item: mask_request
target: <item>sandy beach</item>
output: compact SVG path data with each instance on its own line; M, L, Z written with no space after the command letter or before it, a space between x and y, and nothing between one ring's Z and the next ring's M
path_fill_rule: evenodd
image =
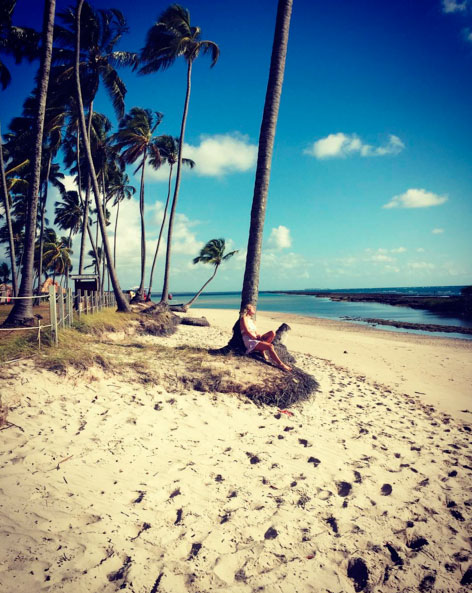
M378 592L466 592L472 590L472 453L470 439L472 424L472 341L417 336L277 313L260 313L257 320L259 332L274 329L284 321L292 327L285 342L300 368L313 375L321 386L308 400L288 410L257 406L236 394L206 393L185 388L181 378L160 385L96 368L59 375L36 367L31 361L21 361L2 367L0 385L3 402L10 407L8 419L13 425L1 431L0 469L0 592L109 593L120 590L136 593L229 592L305 593ZM235 311L192 309L190 315L207 317L211 327L181 326L171 338L116 336L125 348L130 341L144 348L151 343L174 348L184 345L212 348L226 345L237 315ZM167 362L165 372L172 376L172 363Z

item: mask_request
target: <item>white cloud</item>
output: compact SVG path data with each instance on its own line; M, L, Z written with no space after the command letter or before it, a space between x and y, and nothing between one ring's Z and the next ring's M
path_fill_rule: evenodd
M432 234L442 234L444 233L444 229L442 228L436 228L432 230Z
M396 260L390 256L380 253L378 253L373 255L368 258L368 261L377 262L392 262Z
M435 265L427 262L422 261L420 262L412 262L408 263L408 268L412 269L413 270L431 270L435 269Z
M463 12L467 10L468 6L468 0L442 0L443 13L448 13Z
M202 241L198 241L195 233L191 228L198 224L198 222L189 220L184 214L176 214L172 238L172 253L187 255L190 257L196 257L204 244Z
M441 196L432 192L429 192L423 189L410 188L404 193L393 197L390 202L389 202L382 207L387 209L392 208L421 208L441 205L448 200L448 196Z
M290 234L290 230L286 227L282 225L272 229L268 240L268 244L271 248L279 250L291 247L292 242Z
M265 268L275 269L279 275L284 275L289 271L294 271L295 273L290 275L293 278L308 278L309 274L307 268L312 265L301 255L291 252L282 255L273 251L262 251L262 266Z
M424 253L425 251L425 249L421 247L419 249L418 247L416 251L419 253Z
M472 32L469 28L465 28L463 31L464 39L465 37L466 42L472 43Z
M198 175L205 176L220 176L231 173L238 172L243 172L253 168L256 162L257 154L257 146L249 143L248 137L238 134L224 134L226 135L200 136L200 145L194 146L187 144L184 145L184 151L187 157L192 159L196 162L195 171Z
M390 135L387 144L376 147L362 142L360 138L355 134L348 135L343 133L335 133L314 142L312 146L304 150L304 153L319 159L345 157L357 154L363 157L382 156L392 154L397 154L403 150L404 145L400 138L394 135Z
M391 253L404 253L408 250L406 248L402 247L397 247L399 248L390 249Z
M74 176L70 175L65 175L63 180L62 181L65 187L66 191L78 190L78 188L74 180L75 178Z
M257 159L257 145L250 144L248 136L236 133L205 135L200 135L200 145L184 143L183 156L195 161L195 166L192 170L184 165L182 169L183 174L191 171L199 176L212 177L220 177L229 174L248 171L254 167ZM165 182L169 179L169 166L164 164L157 170L147 169L146 177L151 180ZM176 170L174 166L174 179Z

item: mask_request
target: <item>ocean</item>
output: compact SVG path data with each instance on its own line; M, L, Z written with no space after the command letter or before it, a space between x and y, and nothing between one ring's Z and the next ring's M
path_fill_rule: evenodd
M377 303L347 302L332 301L328 298L308 295L285 294L260 291L257 308L261 311L283 312L313 317L344 321L346 317L375 318L396 321L425 324L446 325L461 327L472 327L472 321L467 321L452 317L439 316L426 311ZM375 293L387 293L404 294L410 296L447 296L460 294L461 286L440 286L436 287L409 287L393 288L328 290L325 292L340 293L352 292ZM197 308L220 309L240 309L241 292L206 292L201 295L193 306ZM444 332L430 332L385 326L381 326L381 330L465 339L472 339L472 335ZM192 293L173 293L173 302L177 303L186 302ZM353 323L363 323L358 321L349 321ZM317 289L306 289L316 291L321 292ZM160 296L153 293L154 298Z

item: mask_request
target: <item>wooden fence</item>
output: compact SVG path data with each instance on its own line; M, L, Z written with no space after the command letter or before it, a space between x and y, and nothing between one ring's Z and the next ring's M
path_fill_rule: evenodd
M11 297L10 302L20 298L29 298L35 301L48 300L49 304L49 323L43 323L44 319L42 314L35 315L38 325L31 327L27 327L23 326L11 328L0 328L0 331L11 332L19 331L23 332L30 331L37 331L38 346L41 347L41 334L46 330L50 329L53 344L58 344L60 330L73 325L75 315L79 318L83 315L96 313L105 308L116 307L116 301L114 293L110 292L101 293L99 292L79 291L74 295L71 288L64 290L60 288L57 293L54 286L50 286L48 294L38 296L26 297ZM47 316L43 307L40 311ZM45 306L47 312L47 303Z

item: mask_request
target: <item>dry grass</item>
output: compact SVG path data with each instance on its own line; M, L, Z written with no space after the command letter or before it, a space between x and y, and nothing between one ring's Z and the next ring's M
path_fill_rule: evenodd
M83 315L75 321L73 327L78 331L85 334L89 334L98 337L102 336L107 333L120 332L125 332L129 331L133 324L140 320L140 315L132 313L120 313L110 308L96 313L92 315Z
M71 329L61 330L57 347L46 347L34 354L34 343L19 343L16 352L28 355L33 359L36 366L66 376L71 370L85 373L97 367L106 373L121 377L126 381L144 384L161 385L170 393L190 389L208 393L230 393L248 397L257 404L267 404L285 408L310 395L317 387L316 380L295 368L292 373L285 373L270 365L249 357L230 354L223 356L213 356L207 349L187 346L171 347L159 344L144 344L139 341L139 333L152 333L156 322L160 326L160 321L148 315L143 323L142 314L121 314L107 309L94 315L83 316Z

